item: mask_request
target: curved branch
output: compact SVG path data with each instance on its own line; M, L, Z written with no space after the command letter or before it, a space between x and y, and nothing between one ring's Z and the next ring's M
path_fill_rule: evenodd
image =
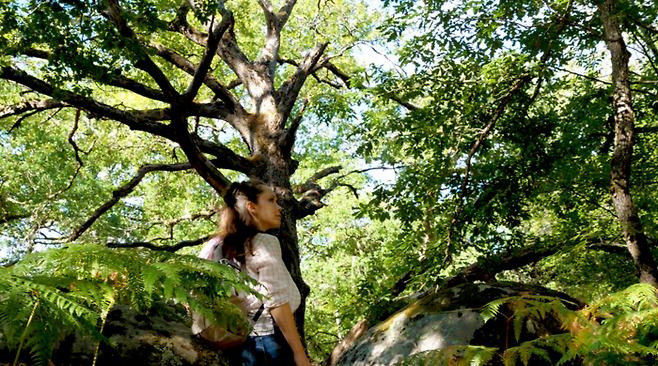
M330 58L324 58L324 60L318 62L317 64L311 72L311 75L320 83L326 84L335 89L341 89L343 86L336 82L322 78L316 72L323 68L327 70L343 82L345 87L350 88L352 87L351 78L348 74L344 72L331 62L327 61ZM382 95L386 95L388 99L394 101L408 110L412 111L417 110L420 108L412 103L404 101L398 96L389 92ZM277 62L288 64L299 68L299 63L290 59L279 58ZM363 87L364 90L369 88Z
M105 244L109 248L136 248L141 247L149 249L156 251L160 251L175 252L183 248L187 247L196 246L202 244L207 241L211 239L211 236L207 236L194 240L182 241L174 245L164 246L158 245L148 242L121 243L115 243L111 242Z
M144 112L132 112L121 110L99 102L91 98L82 96L65 90L57 90L51 85L22 71L9 67L0 67L0 79L6 79L26 86L39 93L51 96L57 94L63 106L75 106L86 110L92 114L112 119L124 124L134 130L138 130L146 132L173 140L173 135L168 126L161 123L152 122L140 118L140 113L144 115Z
M155 171L175 171L188 170L192 168L191 163L182 163L169 165L163 164L156 164L144 165L139 168L137 174L130 181L114 191L112 195L112 199L104 204L96 210L88 220L75 230L67 240L67 242L72 242L78 238L87 230L92 226L94 222L115 205L121 199L129 195L139 183L140 183L147 173Z
M317 43L313 49L307 53L303 60L298 67L295 73L279 88L278 93L281 97L277 108L282 117L279 121L279 126L276 126L279 130L283 130L286 121L296 101L300 90L310 73L317 63L328 45L328 43Z
M73 138L74 135L77 130L81 111L77 109L72 129L68 135L67 140L73 147L76 160L78 163L77 167L67 186L59 191L47 197L50 202L64 192L70 189L73 185L74 181L79 173L84 164L79 155L79 149Z
M11 260L10 262L4 263L0 265L1 268L8 268L13 266L19 262L19 260Z
M19 128L23 120L39 112L46 110L65 107L69 105L53 99L40 99L38 100L30 100L14 105L5 106L0 109L0 119L28 112L27 114L19 118L9 130L8 132L10 132L17 128Z
M163 220L159 222L150 222L144 227L148 230L157 225L162 225L166 227L169 234L169 237L164 237L152 238L145 241L149 242L153 242L157 240L174 240L174 227L179 223L186 220L192 221L196 220L200 218L204 218L208 219L219 212L219 209L211 209L213 210L198 212L193 214L189 214L173 219L167 220ZM134 230L140 227L138 226L124 231L126 232Z
M532 79L528 75L519 80L505 96L494 112L494 113L486 127L480 132L478 138L471 148L466 158L464 176L459 191L459 195L455 212L448 228L447 245L444 254L444 262L448 262L451 256L452 244L452 240L454 232L454 227L459 219L463 210L464 204L464 199L466 195L466 190L470 177L470 170L473 157L498 120L502 115L507 105L515 93L524 85Z
M329 193L339 186L339 181L337 178L328 189L323 189L316 181L330 175L338 173L343 168L340 166L333 166L335 167L330 167L316 173L303 184L294 187L293 192L297 194L303 194L303 196L299 199L296 214L297 219L299 219L312 215L318 210L326 205L320 200L323 198Z
M139 95L152 99L165 102L167 101L163 92L147 86L134 80L118 75L122 70L113 70L117 75L112 77L109 81L106 81L98 75L90 74L90 78L102 84L117 87L134 92ZM28 48L22 52L25 56L43 59L48 59L53 53L49 51L45 51L36 49Z
M339 173L343 166L333 166L314 173L305 183L298 185L294 186L292 190L294 194L303 194L311 190L316 190L320 187L318 186L317 181L330 175Z

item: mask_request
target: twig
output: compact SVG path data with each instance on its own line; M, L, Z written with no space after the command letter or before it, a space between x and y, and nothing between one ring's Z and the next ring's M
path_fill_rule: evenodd
M72 129L67 137L67 141L73 146L75 155L78 165L67 186L59 191L47 197L48 200L51 201L64 192L71 188L79 172L83 166L83 163L80 157L78 152L79 150L77 144L73 141L73 137L77 129L81 111L77 109Z
M12 126L7 132L10 133L15 129L19 128L23 120L40 112L39 110L28 113L27 113L19 118Z

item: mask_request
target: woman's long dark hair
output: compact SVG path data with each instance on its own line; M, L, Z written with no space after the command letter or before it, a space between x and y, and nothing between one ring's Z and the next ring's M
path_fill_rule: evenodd
M250 245L250 238L256 235L259 231L256 227L252 216L248 211L247 206L247 202L257 203L258 196L267 186L263 182L255 180L232 183L224 197L225 205L221 211L219 230L219 236L223 237L223 253L225 258L235 259L243 263L245 262L245 254L247 250L251 250Z

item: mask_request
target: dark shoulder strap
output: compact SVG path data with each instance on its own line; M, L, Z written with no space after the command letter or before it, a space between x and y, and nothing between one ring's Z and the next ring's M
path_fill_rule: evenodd
M237 263L235 261L224 258L220 259L218 262L229 266L239 271L242 271L241 266Z

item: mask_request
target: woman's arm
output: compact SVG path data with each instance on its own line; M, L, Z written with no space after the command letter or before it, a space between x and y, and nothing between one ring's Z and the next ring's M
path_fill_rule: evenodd
M271 314L276 322L292 350L296 366L311 366L310 362L307 357L296 328L290 304L286 303L278 307L269 309Z

